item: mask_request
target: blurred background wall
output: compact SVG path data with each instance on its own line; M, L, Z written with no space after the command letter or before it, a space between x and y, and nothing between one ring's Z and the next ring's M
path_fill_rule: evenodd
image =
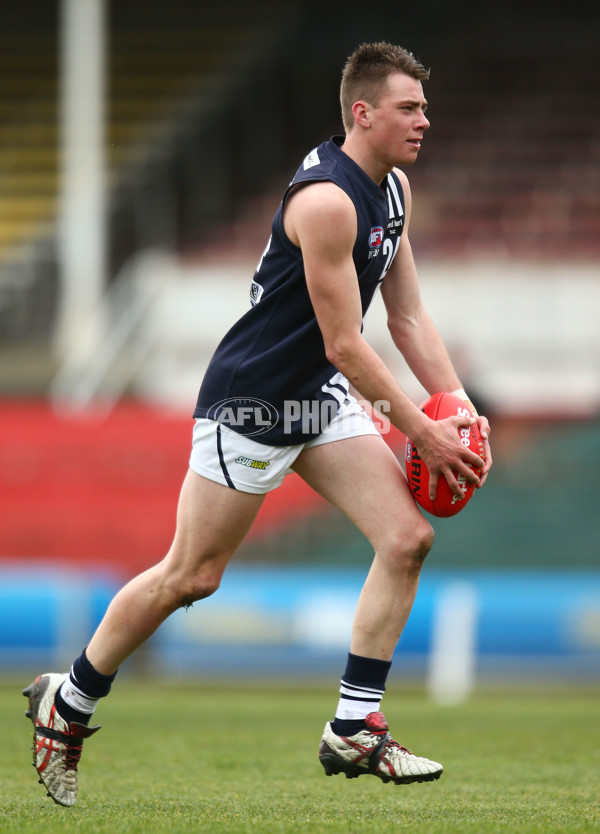
M597 681L600 676L600 70L600 12L557 4L479 4L429 0L401 9L397 3L231 1L221 6L202 1L5 0L1 10L0 59L0 656L8 672L51 658L65 664L88 637L116 586L163 556L172 536L178 490L187 466L194 402L204 369L221 335L248 304L248 286L283 190L306 152L342 127L337 100L344 58L362 41L387 39L409 47L433 71L426 90L432 123L416 165L408 171L414 202L411 237L425 297L471 394L492 421L496 464L487 486L459 518L439 521L417 606L398 651L401 663L422 678L435 656L441 616L446 616L481 680L497 674ZM293 476L267 502L218 595L195 611L173 617L143 656L155 669L190 672L262 665L274 671L330 668L346 652L349 617L372 554L366 541ZM375 303L365 332L416 402L424 395L386 338L383 306ZM334 582L343 587L335 605L325 590ZM394 432L385 439L400 450L402 438Z

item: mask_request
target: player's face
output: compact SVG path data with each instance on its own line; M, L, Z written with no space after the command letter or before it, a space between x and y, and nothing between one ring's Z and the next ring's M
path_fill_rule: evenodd
M371 128L370 143L373 151L387 161L391 167L410 164L416 160L424 133L431 125L425 114L427 103L424 96L421 82L403 73L394 73L388 76L387 83L380 95L377 107L370 107Z

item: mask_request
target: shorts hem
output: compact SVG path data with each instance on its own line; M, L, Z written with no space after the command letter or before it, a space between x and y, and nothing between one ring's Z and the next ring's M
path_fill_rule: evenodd
M371 422L370 426L365 426L365 430L354 431L340 436L335 434L329 434L325 431L312 440L305 444L305 448L313 448L318 446L340 441L354 439L352 438L363 436L375 436L382 437L382 435Z

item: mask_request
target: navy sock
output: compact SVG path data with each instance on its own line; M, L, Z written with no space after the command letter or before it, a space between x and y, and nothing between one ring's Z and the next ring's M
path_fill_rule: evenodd
M335 718L331 725L334 733L344 736L351 736L366 728L365 718L371 712L378 712L392 662L359 656L349 653L347 664L340 686L340 698Z
M99 673L88 660L85 648L82 653L74 662L68 678L58 690L55 697L55 705L61 717L69 723L75 721L87 725L95 708L98 699L108 695L117 672L109 676Z

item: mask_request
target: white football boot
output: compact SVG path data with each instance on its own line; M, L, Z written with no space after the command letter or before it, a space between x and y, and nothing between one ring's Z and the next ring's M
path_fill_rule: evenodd
M23 695L29 698L29 708L25 714L34 724L33 755L33 763L39 775L39 782L45 785L49 796L58 804L69 807L75 805L78 786L77 769L81 755L83 740L97 731L101 726L88 727L77 722L68 723L59 715L54 704L55 694L68 675L51 673L39 676L27 687L23 690Z
M392 782L399 784L437 780L443 772L443 766L435 761L416 756L392 739L386 719L381 712L372 712L365 719L367 728L352 736L346 737L336 735L331 728L331 721L326 724L318 755L327 775L345 773L347 778L355 778L363 774L371 774L377 776L384 782Z

